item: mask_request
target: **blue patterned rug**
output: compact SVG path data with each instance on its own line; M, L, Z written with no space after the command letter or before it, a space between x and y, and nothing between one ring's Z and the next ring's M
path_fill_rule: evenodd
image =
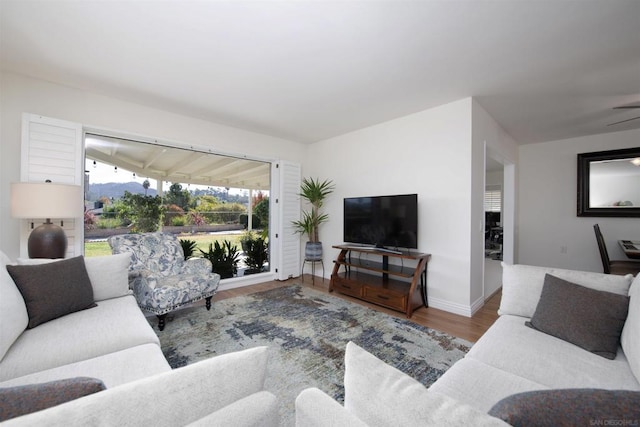
M391 365L406 373L428 387L468 351L472 343L419 325L403 318L397 318L304 286L292 285L239 297L214 302L210 312L201 307L194 307L176 312L173 321L168 322L164 331L158 332L163 352L173 368L179 367L218 355L262 345L269 346L270 356L265 388L275 394L279 399L282 425L294 425L294 401L299 392L308 387L317 387L342 403L344 396L343 380L344 374L344 351L348 341L352 341ZM155 317L148 320L157 328Z

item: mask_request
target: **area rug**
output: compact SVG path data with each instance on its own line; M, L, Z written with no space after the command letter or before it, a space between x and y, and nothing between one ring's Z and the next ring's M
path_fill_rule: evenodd
M386 362L411 376L426 386L430 385L469 350L471 343L416 324L407 319L394 317L346 300L298 284L247 295L214 302L210 312L201 307L194 307L176 312L173 321L168 322L164 331L158 332L163 352L172 367L176 368L218 355L266 344L269 348L268 370L265 388L275 394L279 400L282 425L289 426L294 425L294 401L299 392L308 387L317 387L342 403L344 399L344 353L347 342L352 341ZM152 325L156 327L156 320L151 318Z

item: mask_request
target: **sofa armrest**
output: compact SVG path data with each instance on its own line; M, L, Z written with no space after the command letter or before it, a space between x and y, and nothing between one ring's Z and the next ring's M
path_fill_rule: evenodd
M308 427L333 426L340 427L344 426L353 427L364 427L368 425L366 424L322 391L316 388L309 388L302 391L295 400L295 409L296 425Z
M189 274L212 274L212 262L205 258L189 258L185 263L185 272Z
M267 347L259 347L251 349L222 355L193 364L109 389L48 409L6 421L3 426L28 426L36 425L59 426L113 425L152 425L156 427L184 425L194 422L239 400L263 390L266 371L267 355Z

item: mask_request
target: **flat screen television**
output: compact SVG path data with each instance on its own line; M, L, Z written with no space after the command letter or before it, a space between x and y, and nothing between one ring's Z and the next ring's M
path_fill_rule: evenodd
M417 194L344 198L344 242L363 245L372 245L379 248L404 248L417 249L418 223Z

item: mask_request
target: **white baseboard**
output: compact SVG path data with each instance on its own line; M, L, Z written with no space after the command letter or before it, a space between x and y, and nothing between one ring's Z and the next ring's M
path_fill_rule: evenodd
M430 297L428 299L429 307L431 307L445 311L455 314L467 317L472 317L484 304L484 300L482 297L478 299L470 306L462 304L456 303L441 299Z
M476 300L476 301L472 303L471 308L471 315L475 314L478 310L484 306L485 301L484 297L481 297Z
M432 297L428 297L429 307L435 308L455 314L467 317L472 317L472 311L471 307L463 304L455 303L445 300L437 298Z
M265 282L276 280L276 276L275 273L263 273L257 274L244 276L225 279L221 282L218 291L233 289Z

